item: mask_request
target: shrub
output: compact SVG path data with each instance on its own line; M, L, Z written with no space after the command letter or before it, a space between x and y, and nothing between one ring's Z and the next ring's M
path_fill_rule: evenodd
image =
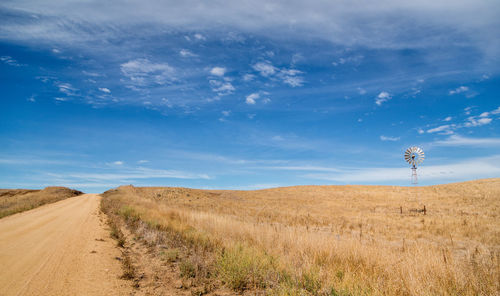
M179 264L180 272L181 277L188 278L193 278L196 276L196 272L195 267L189 260L184 260Z
M259 288L266 288L273 278L278 272L275 272L274 259L270 256L256 250L256 249L239 244L238 244L230 248L223 250L220 254L216 263L218 275L222 281L235 291L242 291L250 287Z

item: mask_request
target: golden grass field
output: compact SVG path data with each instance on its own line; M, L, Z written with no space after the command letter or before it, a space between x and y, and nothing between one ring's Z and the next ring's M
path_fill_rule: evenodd
M0 189L0 218L17 213L32 209L45 204L51 203L70 197L76 196L82 194L82 192L63 187L47 187L41 190L17 189Z
M300 186L251 191L203 190L164 187L146 188L123 186L103 193L102 209L116 220L124 221L138 238L157 250L154 254L165 257L175 267L181 278L189 278L193 286L198 286L197 294L210 294L220 288L230 289L236 293L266 295L500 295L500 179L486 179L461 183L413 188L392 186ZM426 215L409 211L424 206L428 209Z

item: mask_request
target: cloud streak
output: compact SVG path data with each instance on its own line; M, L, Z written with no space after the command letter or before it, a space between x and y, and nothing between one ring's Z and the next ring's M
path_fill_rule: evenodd
M384 0L375 2L365 2L353 10L351 1L310 1L306 3L298 0L272 3L262 0L253 1L247 0L235 2L217 1L209 5L203 1L193 0L166 3L154 0L119 2L113 1L101 2L94 0L79 3L75 0L44 3L32 0L13 1L3 1L3 10L18 16L19 21L13 23L1 22L2 38L31 40L66 41L102 40L102 36L113 36L121 34L120 30L127 23L136 24L145 22L168 27L181 27L186 30L215 29L221 21L226 25L240 31L257 33L262 35L279 36L289 33L289 28L295 29L294 33L303 38L307 36L349 46L356 45L375 48L400 48L434 46L439 41L452 44L458 36L463 36L470 44L489 54L498 53L498 41L491 37L498 36L498 4L494 1L471 1L461 0L450 2L440 2L424 0L410 2L391 0ZM190 39L205 41L206 37L200 33L195 33ZM89 23L97 26L100 30L86 30ZM412 38L407 38L408 31L413 34Z
M500 154L488 157L478 158L466 160L459 162L440 165L422 165L418 170L419 177L421 181L431 183L436 183L449 180L457 181L491 177L500 175ZM411 172L408 168L364 168L362 169L346 169L339 173L329 174L313 173L303 176L311 179L315 179L332 181L344 183L379 183L399 181L409 181Z

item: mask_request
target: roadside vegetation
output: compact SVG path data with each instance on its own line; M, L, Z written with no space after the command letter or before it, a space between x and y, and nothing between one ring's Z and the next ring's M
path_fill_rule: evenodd
M233 293L267 295L499 295L500 289L500 178L460 183L416 188L387 186L303 186L251 191L221 191L178 188L140 188L124 186L105 192L102 202L102 210L133 233L134 237L146 244L163 263L173 265L183 282L188 281L194 295L210 294L218 289L231 289ZM426 215L414 211L424 205L427 210Z
M15 189L0 189L0 218L35 208L45 204L51 203L71 197L83 194L82 192L64 187L46 187L45 189L39 190Z

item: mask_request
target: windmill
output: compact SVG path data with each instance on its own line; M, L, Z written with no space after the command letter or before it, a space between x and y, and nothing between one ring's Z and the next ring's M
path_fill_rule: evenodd
M412 168L411 184L416 185L418 184L417 170L417 166L422 163L425 157L423 150L419 147L413 146L414 147L410 147L405 151L404 155L405 161L412 165L411 170Z
M417 170L417 166L423 162L425 158L424 152L421 148L414 146L407 148L404 154L404 158L406 162L408 162L411 166L412 173L411 178L411 184L416 187L418 183ZM425 204L422 210L418 209L410 209L410 212L418 212L416 213L422 212L426 215L426 209ZM414 190L415 200L418 204L418 193L415 187ZM400 210L402 214L402 206Z

